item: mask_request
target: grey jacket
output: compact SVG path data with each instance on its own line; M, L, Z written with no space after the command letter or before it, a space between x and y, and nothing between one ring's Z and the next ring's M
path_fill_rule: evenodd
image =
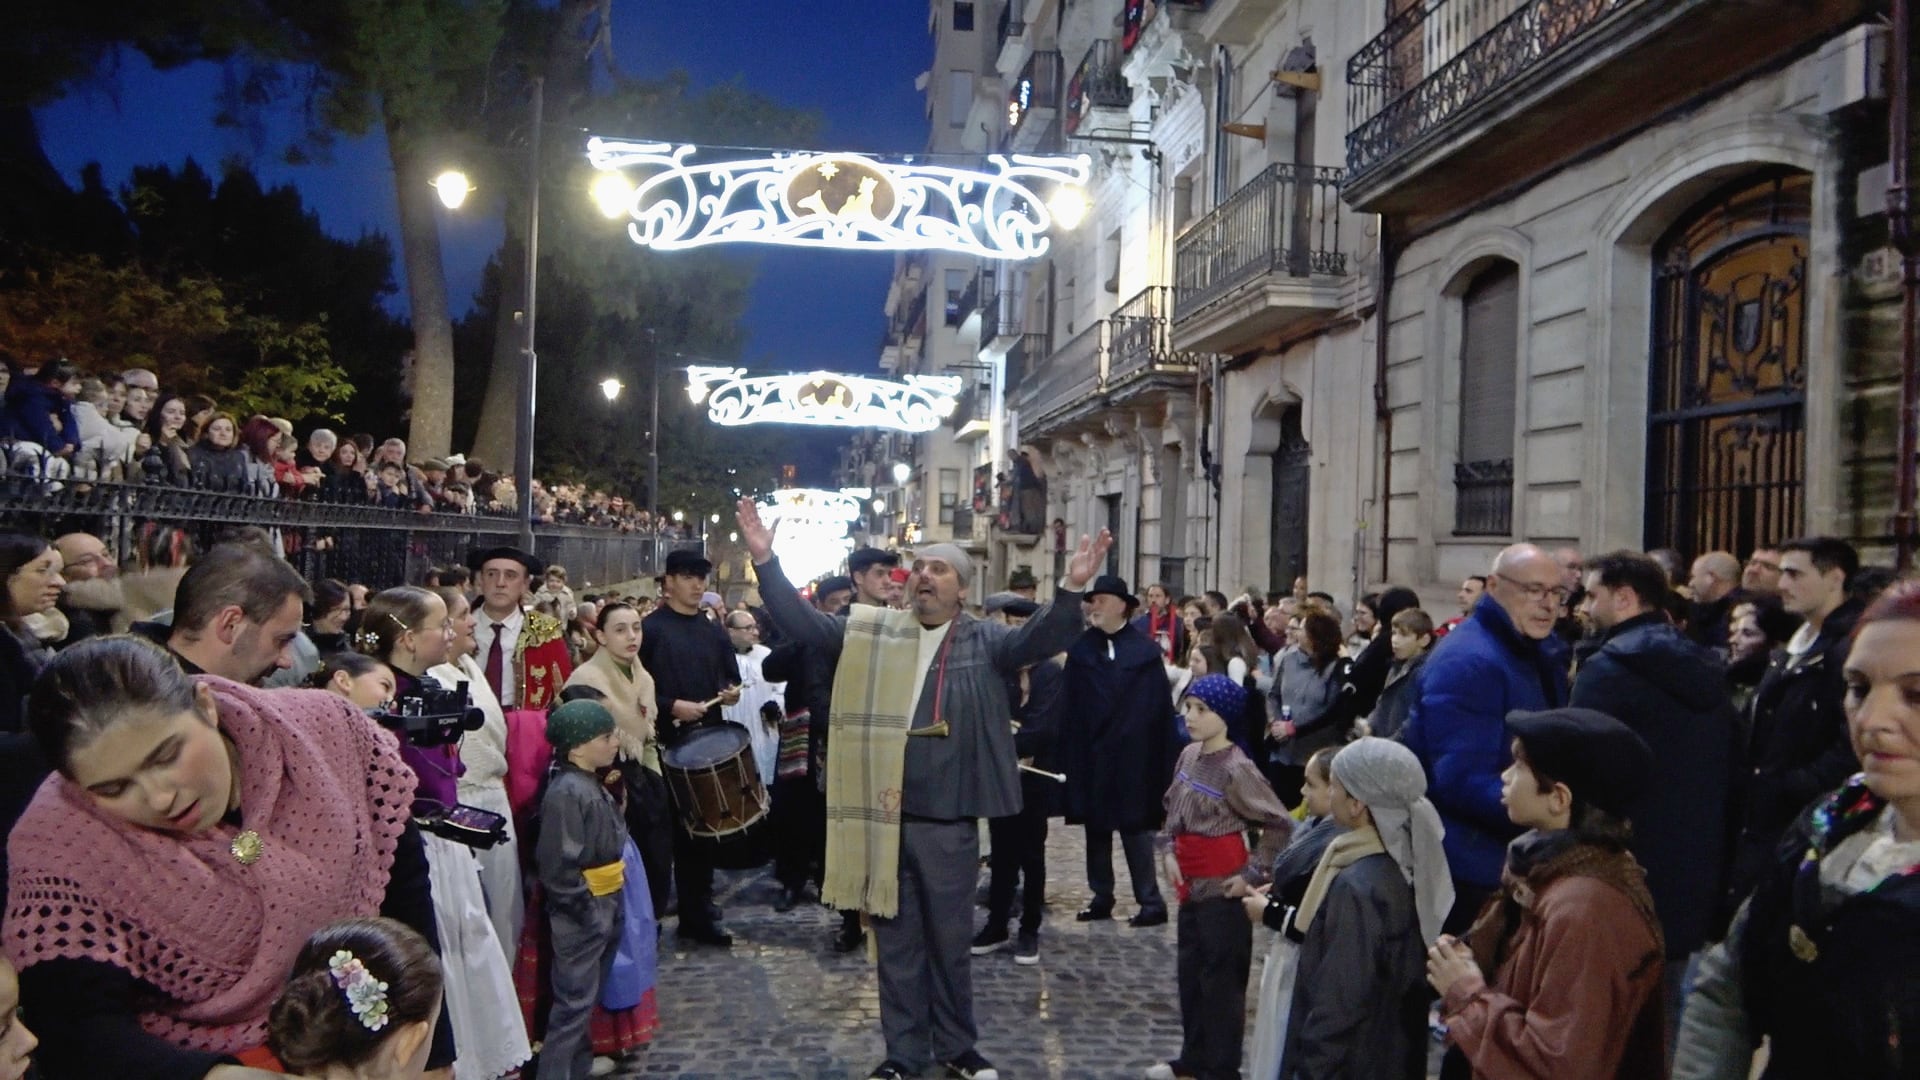
M1022 801L1006 678L1067 648L1082 629L1081 594L1064 589L1018 630L960 613L949 630L944 693L939 717L933 714L940 681L934 673L927 675L911 726L919 730L944 719L951 728L947 737L912 737L907 740L902 810L905 814L941 821L1018 814ZM765 607L782 634L838 660L846 628L845 620L826 615L801 599L775 559L755 566Z
M621 861L626 831L624 816L597 776L565 762L555 768L542 801L535 860L538 876L550 908L565 912L577 912L592 901L582 870Z
M1320 910L1302 943L1280 1074L1281 1080L1410 1080L1425 1076L1426 1010L1425 954L1412 889L1390 856L1376 853L1343 869L1329 886Z

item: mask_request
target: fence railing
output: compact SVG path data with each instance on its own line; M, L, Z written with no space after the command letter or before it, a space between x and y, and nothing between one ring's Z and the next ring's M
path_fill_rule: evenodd
M1197 371L1204 354L1176 351L1172 344L1171 328L1174 294L1171 286L1149 286L1116 309L1110 319L1111 325L1107 385L1114 387L1141 375L1163 370Z
M1029 366L1025 379L1015 392L1015 404L1020 409L1023 426L1059 411L1067 405L1096 396L1104 390L1110 323L1103 318L1085 329L1041 362Z
M1454 533L1460 536L1505 536L1511 534L1514 481L1514 462L1510 459L1497 461L1463 462L1455 464L1455 480L1456 496Z
M1025 302L1020 283L1022 279L1019 272L1004 268L991 284L992 294L983 298L980 343L982 349L1003 336L1019 334L1023 330L1025 318Z
M1348 64L1348 173L1356 178L1370 172L1394 156L1432 138L1454 119L1497 95L1616 12L1651 0L1420 0L1389 21L1383 31L1353 55Z
M1044 361L1051 350L1051 336L1044 332L1030 332L1017 335L1006 353L1005 366L1005 385L1017 389L1024 380L1029 371Z
M1116 42L1109 40L1097 40L1089 48L1067 84L1063 123L1064 131L1070 135L1076 133L1090 111L1102 108L1125 109L1131 105L1132 89L1123 72L1124 55Z
M517 542L518 521L507 515L409 512L361 505L277 498L138 483L55 481L11 474L0 478L0 527L49 537L80 530L101 537L117 560L126 557L153 527L179 527L201 551L242 526L259 527L272 535L287 557L310 581L331 576L377 589L419 581L429 567L459 563L475 548ZM535 525L535 552L547 562L566 566L576 587L587 584L606 585L659 574L667 553L678 548L701 549L703 541L673 539L597 525Z
M1029 148L1039 139L1040 133L1028 128L1029 117L1036 110L1042 110L1051 118L1060 105L1060 82L1061 56L1057 50L1039 50L1031 53L1009 91L1007 139L1016 147Z
M1347 263L1339 239L1341 170L1276 162L1269 166L1176 239L1174 319L1185 319L1250 281L1275 272L1300 279L1316 275L1344 275Z

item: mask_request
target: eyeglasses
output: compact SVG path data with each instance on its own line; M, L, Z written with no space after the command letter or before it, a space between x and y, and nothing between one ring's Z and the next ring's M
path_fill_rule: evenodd
M1563 603L1571 594L1571 590L1563 586L1521 582L1500 578L1520 591L1530 600L1537 602L1548 598L1555 603Z

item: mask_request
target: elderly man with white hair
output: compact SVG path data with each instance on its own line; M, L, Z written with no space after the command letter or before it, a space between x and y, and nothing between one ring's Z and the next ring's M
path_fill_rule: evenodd
M1400 737L1419 758L1431 782L1429 796L1445 824L1445 848L1457 896L1446 931L1463 934L1486 896L1498 887L1507 844L1516 834L1501 799L1501 774L1512 762L1504 721L1513 710L1533 711L1564 706L1568 699L1569 655L1553 630L1569 591L1561 563L1536 545L1522 543L1505 548L1495 559L1484 593L1469 616L1437 645L1416 679L1411 707Z

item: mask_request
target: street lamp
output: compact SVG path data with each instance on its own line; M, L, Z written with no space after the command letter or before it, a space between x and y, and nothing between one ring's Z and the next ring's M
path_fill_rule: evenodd
M449 210L457 210L463 205L468 195L475 190L465 173L454 169L449 169L439 174L429 185L435 189L442 204Z
M1062 186L1055 191L1048 203L1048 208L1057 224L1063 229L1070 231L1076 229L1088 213L1089 207L1084 191L1077 186Z
M609 219L616 219L627 214L636 190L634 186L620 171L601 172L590 187L591 195L600 212Z
M599 382L599 388L609 404L615 401L623 389L623 385L618 378L609 377Z
M892 475L896 485L905 486L912 474L912 469L908 464L901 462L892 465Z

